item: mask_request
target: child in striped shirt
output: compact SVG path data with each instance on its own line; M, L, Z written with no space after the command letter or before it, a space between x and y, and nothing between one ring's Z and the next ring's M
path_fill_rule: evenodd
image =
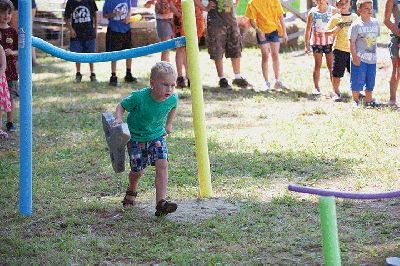
M331 18L336 12L335 7L328 5L328 0L314 0L317 6L310 9L307 18L307 22L305 34L305 50L308 55L312 50L315 64L314 66L313 75L314 86L315 88L312 93L314 95L319 95L321 94L319 86L320 75L320 71L322 63L323 54L325 54L326 62L331 78L332 74L332 64L333 62L332 45L334 41L334 35L326 35L325 32L327 31L328 23Z

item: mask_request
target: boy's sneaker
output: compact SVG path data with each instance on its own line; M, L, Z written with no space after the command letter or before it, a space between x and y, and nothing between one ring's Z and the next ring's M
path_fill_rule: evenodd
M83 76L79 73L76 74L75 83L81 83L82 77Z
M358 108L359 102L357 101L353 101L351 106L352 108L353 109L354 109Z
M232 84L238 86L238 87L243 88L251 87L251 84L247 82L247 80L243 78L237 78L233 80Z
M228 82L226 78L223 78L219 80L219 87L222 88L227 89L231 89L231 87Z
M93 82L97 82L97 81L95 73L92 73L90 77L90 81Z
M336 102L341 102L342 101L341 94L339 94L333 93L332 98L333 101Z
M8 132L15 132L16 130L16 126L12 123L14 122L7 122L6 124L6 128Z
M112 86L116 87L118 83L118 81L117 76L111 76L110 78L109 85Z
M277 89L284 89L284 90L288 88L280 81L279 80L275 80L274 88Z
M321 95L320 89L319 88L315 88L312 92L312 95Z
M176 85L176 87L179 88L185 88L186 86L185 80L184 77L180 76L177 78Z
M132 76L131 72L127 72L125 77L124 78L125 82L131 83L135 83L137 82L137 78Z

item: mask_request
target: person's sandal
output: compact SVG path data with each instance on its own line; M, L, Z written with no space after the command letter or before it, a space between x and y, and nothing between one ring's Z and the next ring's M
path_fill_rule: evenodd
M167 215L167 214L175 212L177 208L177 204L173 202L167 201L164 198L157 203L155 215L156 217Z
M135 204L135 200L133 199L134 200L127 199L127 196L132 196L136 198L138 194L138 192L128 191L126 191L126 194L124 198L121 203L123 204L123 207L134 206Z

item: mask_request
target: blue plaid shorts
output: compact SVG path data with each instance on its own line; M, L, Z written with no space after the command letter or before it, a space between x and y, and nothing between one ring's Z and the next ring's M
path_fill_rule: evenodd
M127 144L127 149L128 151L131 170L133 172L140 172L144 170L150 164L154 166L157 159L164 159L168 160L168 144L165 136L161 136L152 141L146 142L129 141Z

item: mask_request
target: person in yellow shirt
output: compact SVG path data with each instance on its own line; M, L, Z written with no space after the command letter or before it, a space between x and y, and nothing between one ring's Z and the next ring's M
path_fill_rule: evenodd
M283 16L284 12L281 4L279 0L250 0L246 9L245 16L250 19L250 23L256 31L256 36L257 42L261 50L262 58L262 71L265 82L263 90L268 90L271 88L271 84L268 80L268 65L269 49L270 49L275 80L274 83L274 88L286 89L286 86L279 80L279 69L280 65L279 60L280 36L282 37L285 44L286 44L288 40L284 18Z
M327 35L336 34L335 40L333 44L333 56L334 54L332 73L332 86L333 88L332 99L336 102L342 101L339 87L340 85L340 80L344 75L346 67L349 73L350 71L350 48L348 38L348 31L353 21L355 21L358 17L355 13L351 13L350 9L351 5L350 0L337 0L336 6L340 12L333 15L328 24L328 30L324 33Z

